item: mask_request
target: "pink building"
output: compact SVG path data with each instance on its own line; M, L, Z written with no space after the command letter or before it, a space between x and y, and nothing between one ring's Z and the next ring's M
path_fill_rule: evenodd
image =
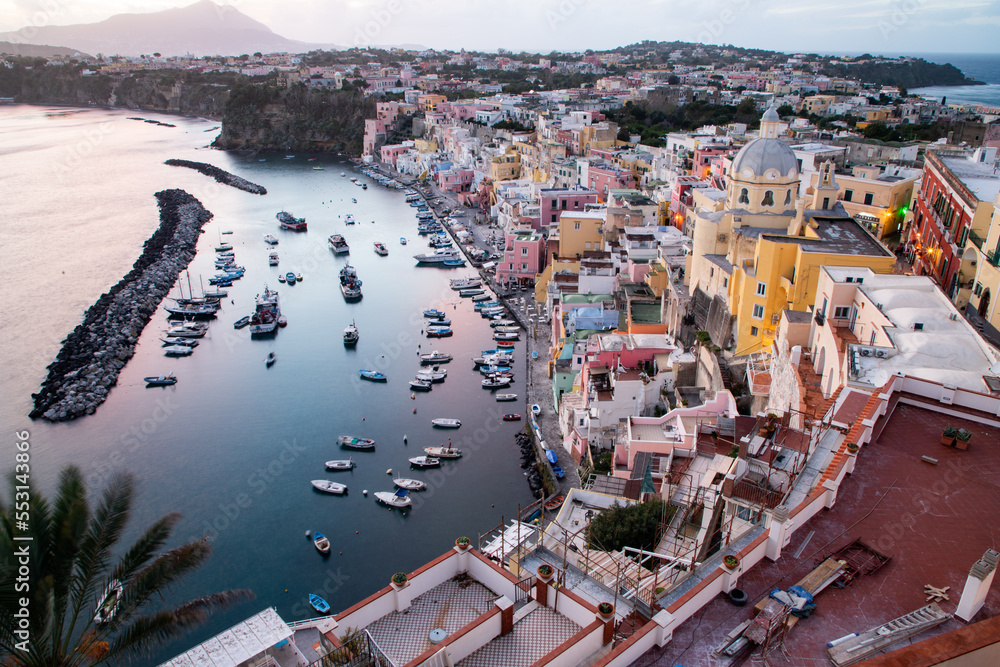
M593 204L598 202L597 192L583 188L544 188L539 193L541 216L540 225L544 227L557 226L561 211L568 211L579 212L584 210L586 204Z
M398 116L400 103L397 101L391 101L389 102L378 102L376 105L376 110L377 118L387 123L391 123L395 121Z
M588 180L587 187L598 192L598 201L602 203L607 200L608 192L613 189L635 189L635 184L632 172L619 169L607 164L591 164L588 169Z
M449 169L437 172L437 179L439 188L444 191L454 193L470 192L475 180L475 172L470 169Z
M363 140L363 155L374 155L376 150L386 141L386 125L388 121L378 118L376 119L365 119L365 132Z
M545 267L545 253L546 241L542 235L531 229L523 229L510 232L506 235L506 242L503 258L497 267L496 277L499 284L530 286L534 285L536 274L540 273Z
M396 162L399 155L413 149L412 143L385 145L380 148L381 162L390 164L394 167L396 166Z

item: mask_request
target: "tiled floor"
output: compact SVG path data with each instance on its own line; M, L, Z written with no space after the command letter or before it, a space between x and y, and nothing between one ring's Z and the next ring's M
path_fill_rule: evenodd
M443 629L449 636L491 609L498 596L480 583L470 579L466 583L451 579L412 600L410 608L401 613L394 612L376 621L367 627L376 642L397 665L405 664L434 645L429 641L429 633L436 628Z
M831 587L816 596L817 612L797 624L785 640L785 654L778 650L767 657L772 666L828 667L825 643L853 631L860 632L926 605L923 585L950 586L950 600L939 604L945 612L954 613L969 569L985 550L997 544L996 506L1000 505L1000 449L994 446L1000 439L999 429L900 403L877 441L861 450L855 472L842 483L836 505L796 531L777 563L765 560L741 577L739 585L754 603L776 587L787 587L809 573L821 559L857 538L894 558L872 576L859 578L845 589ZM711 652L737 624L753 615L753 603L738 609L720 596L675 630L672 642L643 656L635 664L642 667L683 665L692 667L726 664L711 656ZM964 426L974 432L970 446L963 452L940 445L940 435L944 425ZM994 586L976 620L1000 613L1000 591ZM914 638L912 643L964 625L955 619ZM938 459L938 466L920 461L924 455Z
M541 658L567 640L580 630L580 626L563 616L546 607L542 607L529 614L516 624L508 635L496 639L458 663L456 667L527 667Z

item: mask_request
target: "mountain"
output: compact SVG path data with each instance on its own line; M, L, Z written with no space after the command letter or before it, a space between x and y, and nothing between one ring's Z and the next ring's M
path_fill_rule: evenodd
M210 0L201 0L192 5L147 14L118 14L98 23L61 26L45 26L34 29L32 40L35 44L64 45L93 54L134 56L156 53L164 55L237 55L258 52L304 52L319 48L331 48L331 45L318 45L288 39L274 33L265 25L247 16L231 5L218 5ZM0 40L19 41L17 33L0 33Z
M31 44L15 43L0 41L0 54L5 54L18 56L50 58L56 56L66 56L70 57L77 56L89 58L90 54L80 52L75 49L63 47Z

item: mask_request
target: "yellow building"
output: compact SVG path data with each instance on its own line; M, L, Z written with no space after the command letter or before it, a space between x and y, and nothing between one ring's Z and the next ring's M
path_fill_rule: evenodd
M731 311L736 323L736 341L733 353L736 357L770 348L782 310L805 311L815 302L817 283L823 266L867 267L876 273L893 273L896 257L855 220L832 211L819 210L808 215L797 234L762 234L759 238L753 259L744 261L734 266L729 295Z
M898 233L913 197L914 186L920 176L903 177L884 174L882 167L867 165L854 167L851 175L837 174L836 181L839 186L837 198L847 212L881 240ZM812 174L808 193L818 183L819 172Z
M436 152L438 149L438 142L434 140L414 139L414 147L417 152L424 153Z
M581 212L563 212L559 219L558 256L562 258L581 258L585 251L602 250L604 243L605 210Z
M1000 267L1000 194L993 201L991 222L984 239L975 233L970 233L966 245L960 272L964 281L966 276L972 276L973 289L969 297L969 303L977 313L994 327L1000 329Z
M546 298L548 286L552 279L553 275L563 272L579 274L580 267L580 263L579 259L568 259L554 258L553 261L549 262L543 272L536 275L535 290L535 300L539 303L546 303Z
M831 95L815 95L804 98L801 103L801 109L811 114L821 115L825 115L830 105L835 102L835 96Z
M424 94L418 96L418 104L421 110L425 112L429 112L436 111L438 105L447 102L447 97L439 94Z
M608 121L584 126L579 131L579 150L581 155L587 156L592 149L600 149L615 148L617 140L618 124Z
M521 175L521 155L510 145L504 154L493 158L490 165L490 175L493 181L496 182L519 179Z

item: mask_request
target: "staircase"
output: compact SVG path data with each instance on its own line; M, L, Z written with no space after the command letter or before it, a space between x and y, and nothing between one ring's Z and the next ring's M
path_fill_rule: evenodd
M724 387L731 393L735 395L733 388L732 377L727 360L722 356L717 354L716 357L718 361L720 372Z

